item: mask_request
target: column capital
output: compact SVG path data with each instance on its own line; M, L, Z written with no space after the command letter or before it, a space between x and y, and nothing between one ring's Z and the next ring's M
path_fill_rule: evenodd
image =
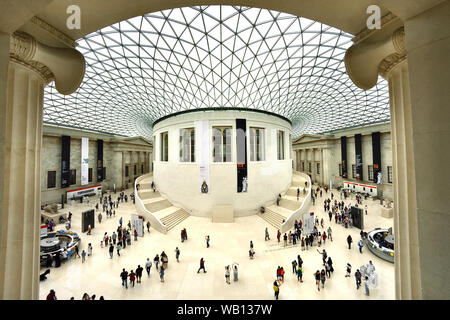
M407 58L407 52L405 42L405 36L404 27L400 27L391 32L386 31L387 35L376 41L370 41L366 39L354 45L348 49L345 55L345 61L346 69L352 81L361 89L367 90L376 85L379 74L385 77L393 67Z
M39 42L29 34L22 32L14 32L10 38L10 57L11 61L22 65L38 73L46 84L54 79L56 89L62 94L72 94L79 86L83 79L85 71L85 61L83 55L78 51L72 48L58 48L45 45Z

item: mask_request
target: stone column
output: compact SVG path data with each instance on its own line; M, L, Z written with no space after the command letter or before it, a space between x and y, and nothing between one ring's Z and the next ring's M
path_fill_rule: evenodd
M404 32L397 30L383 42L387 45L372 44L372 49L376 54L365 53L362 46L353 52L366 59L364 63L348 64L348 68L353 69L352 75L369 74L362 64L373 65L389 81L392 135L395 243L396 299L444 299L450 295L450 287L448 283L448 262L450 258L450 252L447 247L450 240L448 229L450 222L450 199L447 194L450 187L450 175L448 169L450 130L450 92L447 87L450 82L450 29L449 25L450 1L445 1L422 12L412 12L415 7L408 6L406 1L398 1L398 12L403 14ZM370 87L378 75L374 73L370 82L362 78L356 79L355 84L362 83ZM375 56L384 60L379 63L366 57ZM384 171L383 180L388 179ZM348 60L352 60L351 53Z
M113 183L117 184L116 185L116 190L120 190L121 189L123 184L122 169L122 152L118 151L114 151L113 153L112 164L112 170L114 177Z
M408 183L414 175L415 185L408 185L406 197L409 204L414 203L416 207L406 207L402 214L408 215L407 222L411 225L414 221L418 226L409 232L410 260L403 262L411 265L411 285L405 287L401 283L401 291L397 293L397 298L406 299L448 299L450 294L448 261L450 261L450 252L447 247L450 242L450 198L447 193L450 188L450 174L448 167L450 156L450 91L448 87L450 82L450 1L445 1L431 9L405 20L406 47L408 51L408 76L410 91L410 106L405 106L404 111L411 126L407 133L407 154L408 178ZM397 149L397 158L400 151Z
M0 35L0 100L0 143L1 147L0 178L0 224L0 299L39 299L40 245L40 179L42 132L43 92L46 84L53 78L59 92L66 94L73 92L78 86L84 74L84 69L76 71L85 63L78 51L71 49L50 48L41 44L27 34L17 33L10 36ZM5 61L10 60L7 73L5 67ZM6 92L4 91L6 78ZM70 63L64 66L65 61ZM74 60L70 61L71 56Z

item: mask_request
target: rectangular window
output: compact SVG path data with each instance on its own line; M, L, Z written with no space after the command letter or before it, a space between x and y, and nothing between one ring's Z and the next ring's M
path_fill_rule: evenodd
M129 166L125 166L125 177L128 177L129 175Z
M320 174L320 163L316 163L317 171L317 172L315 173Z
M160 156L161 161L168 161L168 132L164 132L160 134L160 138L161 143L160 152L161 158Z
M72 169L74 170L70 170L70 178L69 182L71 186L72 185L76 184L76 169Z
M392 174L393 174L392 170L392 166L388 166L387 168L388 174L388 183L392 183Z
M180 162L195 162L195 129L193 128L188 128L186 129L181 129L180 132Z
M48 171L47 186L47 188L55 188L56 186L56 171Z
M231 148L232 134L232 127L213 127L212 132L213 132L212 136L213 142L213 162L231 162L232 160Z
M144 166L145 165L141 164L141 174L145 173L144 172Z
M89 168L88 171L88 182L92 182L93 172L93 168Z
M265 161L265 129L261 128L257 128L251 127L250 130L250 160L253 161Z
M308 162L308 172L312 173L310 172L312 172L312 167L311 162Z
M277 159L280 160L284 160L285 158L285 146L284 131L277 131Z
M306 171L305 170L305 163L303 160L301 164L302 164L302 172Z
M352 165L352 177L355 178L356 178L356 165Z
M137 167L138 166L134 165L134 176L138 175L137 174Z
M339 176L343 177L342 176L342 165L343 164L339 163Z
M374 176L373 165L369 165L368 168L368 181L372 181L374 180Z
M103 179L105 180L107 176L106 173L106 167L103 167Z

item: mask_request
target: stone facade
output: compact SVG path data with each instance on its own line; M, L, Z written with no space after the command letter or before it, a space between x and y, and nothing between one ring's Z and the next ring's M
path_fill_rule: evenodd
M135 178L151 171L152 152L153 148L151 142L141 137L137 137L123 138L109 135L55 127L51 126L44 126L43 132L43 136L41 164L41 204L47 204L61 201L61 195L71 190L79 188L93 186L101 184L105 190L113 190L115 185L117 191L118 189L131 187ZM70 136L70 170L76 170L76 183L66 188L61 188L61 136L64 135ZM89 169L92 169L92 180L86 185L81 185L81 137L85 137L89 139ZM103 149L103 165L106 170L106 178L101 182L97 182L97 140L104 140ZM56 186L52 188L48 188L48 171L56 171Z
M309 174L314 182L323 185L329 186L331 182L332 188L342 185L343 181L357 181L352 174L352 165L355 165L355 134L362 134L362 153L363 179L358 182L373 184L375 183L369 180L369 166L373 165L372 144L371 132L380 132L380 142L382 171L382 184L377 187L384 199L393 200L392 182L388 183L388 166L392 171L392 145L390 129L390 123L385 124L381 124L349 129L335 131L322 135L314 135L306 134L293 141L293 151L294 169ZM342 178L339 168L341 161L341 136L347 136L347 146L348 178Z

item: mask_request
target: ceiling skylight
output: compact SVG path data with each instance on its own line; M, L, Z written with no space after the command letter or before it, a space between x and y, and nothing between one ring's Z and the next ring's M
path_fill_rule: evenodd
M356 87L347 75L343 61L346 49L352 44L351 35L329 26L292 15L264 9L228 6L203 6L172 9L133 18L102 29L78 40L78 50L84 55L87 64L85 77L81 86L75 93L65 96L57 93L53 82L46 87L44 98L44 123L131 136L139 135L152 139L152 123L160 117L183 110L217 107L229 107L248 108L270 111L286 117L292 121L294 138L304 133L316 133L390 120L388 83L382 78L373 89L365 91Z

